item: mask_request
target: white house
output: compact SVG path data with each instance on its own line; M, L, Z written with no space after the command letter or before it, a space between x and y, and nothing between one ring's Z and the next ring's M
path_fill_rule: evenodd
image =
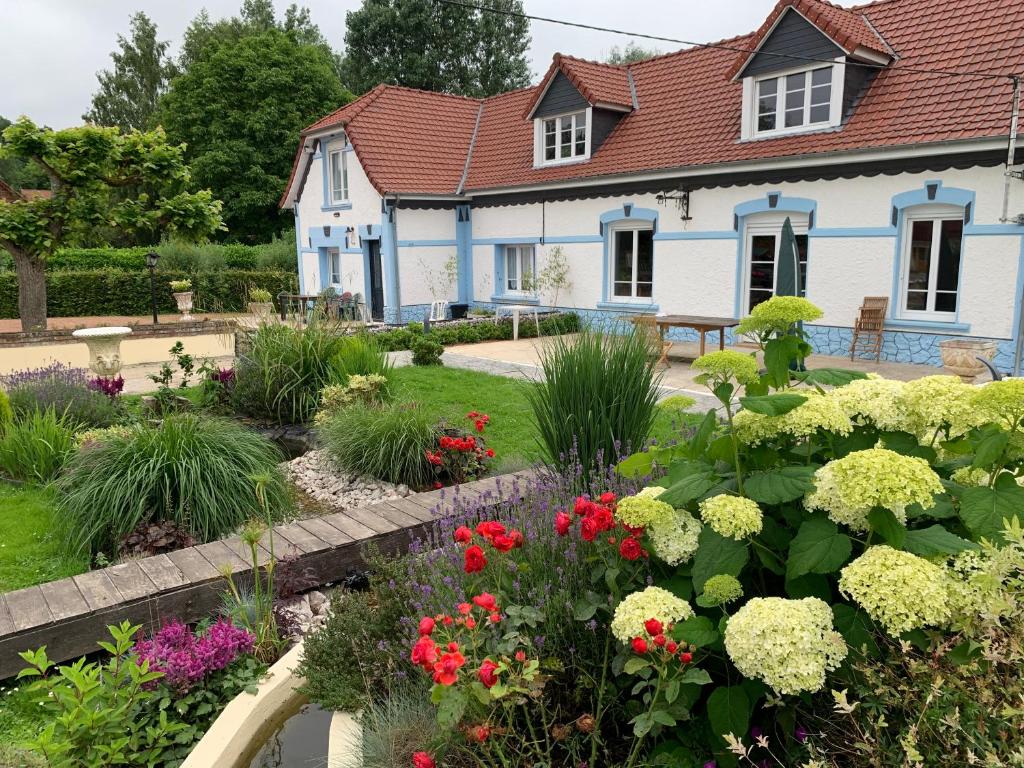
M480 100L382 85L305 129L281 207L294 209L301 288L311 294L330 286L364 294L375 316L393 322L421 319L432 297L428 279L454 255L459 273L448 300L491 306L505 302L551 306L554 297L524 292L523 273L538 274L556 247L568 261L572 288L559 294L558 303L586 314L651 312L738 317L772 294L782 222L791 218L805 264L806 295L826 313L810 330L818 351L845 354L858 308L865 296L889 296L884 358L938 364L938 341L958 336L998 340L998 365L1017 365L1024 286L1024 189L1010 128L1024 70L1024 4L997 0L887 0L846 10L818 0L781 0L756 33L619 67L556 55L540 85Z

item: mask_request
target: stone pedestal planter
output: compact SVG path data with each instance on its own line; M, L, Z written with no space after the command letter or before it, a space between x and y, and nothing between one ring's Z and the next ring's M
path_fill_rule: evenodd
M256 320L263 322L268 321L273 313L273 302L249 302L248 307L250 314L252 314Z
M179 312L181 312L181 322L187 322L193 320L191 313L193 306L193 294L190 290L186 292L177 292L173 293Z
M109 378L116 376L121 371L120 345L122 340L133 332L130 327L101 327L81 329L73 332L72 336L86 343L89 350L90 360L89 369L98 376Z
M986 366L977 359L993 360L999 345L994 341L969 339L951 339L939 343L941 357L945 370L960 377L963 382L972 383L976 377L986 371Z

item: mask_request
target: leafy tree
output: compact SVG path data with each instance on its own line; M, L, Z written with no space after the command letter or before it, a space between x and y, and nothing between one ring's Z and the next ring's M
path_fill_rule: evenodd
M99 89L93 96L91 109L83 116L84 120L100 125L143 130L152 126L152 120L160 98L166 92L170 79L176 74L175 66L167 55L168 41L157 40L157 28L145 13L139 11L131 19L131 40L119 35L117 40L120 50L111 54L114 64L113 70L104 70L97 74L100 85Z
M342 80L356 93L364 92L383 82L476 97L487 96L530 84L526 52L530 41L528 23L524 18L427 0L363 0L362 7L346 15L346 54L342 64ZM521 0L493 0L490 7L520 13L523 9Z
M331 55L319 46L298 43L289 33L272 27L263 32L207 43L207 48L172 85L161 106L162 123L173 141L187 143L187 154L197 185L212 188L225 203L225 219L231 237L250 242L268 242L287 223L277 210L277 201L287 182L298 134L303 127L351 99L336 77Z
M185 238L204 238L221 227L221 203L207 190L192 193L183 147L170 145L162 129L122 134L117 128L88 126L57 131L36 125L25 117L4 130L0 144L0 156L34 162L47 175L53 196L47 200L0 202L0 246L12 255L19 282L19 311L23 330L46 328L46 300L45 265L48 257L61 247L78 245L97 228L112 227L154 238L164 233ZM135 190L137 194L122 194L125 189Z
M647 49L642 47L635 42L631 40L621 49L617 46L612 47L606 59L606 63L616 65L623 65L632 63L654 57L660 55L661 51L657 49Z
M17 190L24 189L36 189L48 186L48 180L43 170L34 164L17 157L0 158L0 178ZM12 122L0 115L0 135Z

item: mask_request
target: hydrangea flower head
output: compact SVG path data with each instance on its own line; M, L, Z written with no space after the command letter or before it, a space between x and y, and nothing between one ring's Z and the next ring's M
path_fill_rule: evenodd
M874 448L855 452L820 467L815 474L815 489L805 497L804 504L808 510L824 510L834 522L846 525L856 531L867 531L869 527L867 516L873 507L882 507L891 511L901 523L906 521L906 506L916 503L927 509L935 505L933 495L944 491L940 479L924 459L906 456L887 449Z
M943 626L951 617L951 597L949 575L944 568L914 554L896 550L886 545L872 546L842 570L839 585L840 591L861 606L869 616L894 637L904 632L928 626Z
M931 439L937 429L944 427L948 429L951 437L960 436L986 421L986 415L974 406L974 388L962 382L958 376L936 375L921 378L905 383L899 399L899 406L904 413L904 430L923 438Z
M633 528L649 528L661 523L669 523L674 516L674 509L668 504L655 498L664 488L656 492L642 492L633 496L625 497L618 502L615 511L615 515L618 520Z
M976 487L985 485L989 482L990 474L986 469L967 466L954 470L950 476L951 480L965 487Z
M793 296L775 296L753 308L748 316L743 318L736 329L736 333L741 335L752 334L764 339L774 335L783 335L799 322L811 322L823 316L822 310L807 299Z
M997 381L992 381L975 390L973 396L973 406L982 413L985 420L995 422L1013 430L1024 418L1024 378L1010 378Z
M763 525L763 514L756 502L744 497L727 494L718 494L699 503L700 518L717 533L725 537L741 540L760 532Z
M787 413L777 416L767 416L742 409L734 418L733 427L738 439L746 445L756 445L784 434L798 439L813 436L820 430L840 435L847 435L852 431L853 425L849 417L839 403L831 397L812 390L798 392L807 398L805 402Z
M698 539L703 526L694 516L684 509L673 510L672 517L657 522L647 528L647 534L655 555L669 565L678 565L691 559L698 549Z
M880 377L875 374L869 374L868 378L854 380L829 392L827 397L835 402L848 418L859 423L869 422L883 431L900 431L904 429L904 414L900 401L904 388L904 382Z
M612 634L623 643L628 643L635 637L644 635L646 622L650 619L655 619L665 626L687 619L693 615L692 607L688 603L667 590L654 586L650 586L643 590L627 595L616 608L611 624Z
M752 355L730 350L722 350L708 353L699 357L693 362L692 367L701 372L694 380L699 383L712 388L719 383L733 379L744 385L757 380L759 376L759 370L757 361Z
M692 397L686 395L676 394L659 401L659 406L665 409L677 411L685 411L696 405L696 400Z
M796 600L769 597L751 599L730 618L726 627L724 640L727 653L739 671L746 676L762 680L779 694L795 694L818 691L825 685L826 672L837 668L848 652L841 635L834 631L832 610L823 600L811 597Z
M704 585L701 604L711 606L724 605L743 597L743 587L735 577L728 574L718 574L708 579Z

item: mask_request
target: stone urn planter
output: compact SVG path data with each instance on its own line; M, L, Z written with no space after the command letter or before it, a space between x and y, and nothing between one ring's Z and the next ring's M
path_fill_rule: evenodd
M976 377L986 371L986 366L976 358L992 360L997 352L998 345L996 341L968 339L950 339L939 343L941 357L944 369L957 376L965 383L973 383Z
M185 291L183 292L175 292L173 293L178 309L181 314L181 322L188 322L194 319L191 313L193 306L193 291Z
M248 302L248 308L249 312L257 320L261 322L265 322L269 320L274 310L274 306L272 302Z
M120 356L120 345L122 340L133 332L130 327L100 327L75 330L72 334L73 337L82 341L88 346L90 358L89 369L98 376L106 378L112 378L118 374L123 366Z

